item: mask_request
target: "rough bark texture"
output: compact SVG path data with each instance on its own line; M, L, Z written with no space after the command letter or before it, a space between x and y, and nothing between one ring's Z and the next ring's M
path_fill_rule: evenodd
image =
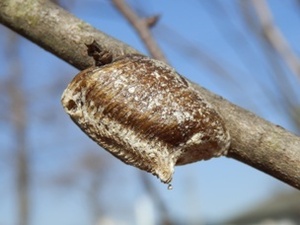
M125 44L112 38L105 34L97 30L88 24L77 18L53 3L46 0L0 0L0 22L33 42L79 69L82 70L93 64L93 60L87 56L85 43L90 43L95 39L105 50L109 50L113 55L114 57L125 54L137 53L137 51Z
M226 126L230 133L231 137L231 146L227 156L238 160L266 173L290 185L300 189L300 138L281 127L265 120L246 110L241 108L202 88L196 85L198 90L217 108L225 121Z
M81 70L92 65L92 60L87 57L85 43L90 42L94 39L100 43L104 49L113 53L114 57L130 53L137 53L137 51L122 43L104 34L65 11L52 3L47 1L35 0L19 1L21 0L1 0L0 5L0 22L14 30L77 68ZM290 185L300 189L300 138L288 132L281 127L270 123L212 93L197 85L194 87L213 104L217 108L224 119L232 138L231 148L227 156L234 158L269 174Z

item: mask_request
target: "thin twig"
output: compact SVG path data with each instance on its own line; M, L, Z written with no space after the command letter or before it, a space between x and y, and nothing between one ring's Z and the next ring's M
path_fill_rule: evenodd
M156 16L144 19L139 17L123 0L112 0L115 6L120 12L130 23L135 29L145 45L149 51L149 52L153 58L166 62L167 62L166 58L162 52L153 38L151 33L149 27L152 27L157 21L158 17Z
M252 0L252 3L257 14L259 20L262 26L263 32L263 33L272 46L278 53L293 73L300 78L300 59L294 52L285 39L284 36L277 27L274 23L273 20L271 12L265 0Z

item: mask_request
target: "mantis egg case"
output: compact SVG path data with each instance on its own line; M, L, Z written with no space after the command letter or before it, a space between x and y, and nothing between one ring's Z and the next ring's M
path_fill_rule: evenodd
M154 174L164 183L169 183L172 179L175 165L181 165L201 160L205 160L225 154L230 144L230 137L220 116L206 100L195 91L190 83L165 63L140 55L128 55L108 64L98 67L91 67L79 73L70 83L62 95L62 103L65 110L76 124L92 139L105 149L125 163Z

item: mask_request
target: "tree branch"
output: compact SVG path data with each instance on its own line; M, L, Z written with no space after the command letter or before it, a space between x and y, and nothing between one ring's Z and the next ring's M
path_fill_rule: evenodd
M18 33L77 68L81 70L93 65L93 60L87 56L85 43L90 43L94 40L101 44L101 47L113 54L114 58L125 54L138 53L136 50L121 42L97 30L90 25L75 17L66 11L50 1L46 0L35 0L19 1L15 0L11 1L7 0L0 0L0 22Z
M137 53L134 49L106 35L73 16L61 8L48 1L36 0L21 1L13 0L0 0L0 22L37 44L79 69L87 68L93 64L92 60L87 56L86 51L85 43L90 42L94 39L102 45L105 50L112 52L114 57L117 57L124 54ZM221 114L231 135L232 139L231 147L228 156L243 162L269 174L290 185L300 189L300 138L288 132L279 126L270 123L214 94L195 84L195 89L209 101Z
M135 13L124 1L125 0L112 0L115 6L123 15L130 23L133 26L144 43L149 51L149 52L153 58L166 62L167 62L166 58L165 57L160 49L157 45L155 41L152 37L149 27L155 23L158 18L159 17L153 17L155 22L154 23L152 18L152 20L139 18Z
M289 45L279 28L274 24L271 12L270 11L267 2L262 0L252 0L252 3L256 12L258 20L261 23L263 35L264 35L266 39L271 45L278 53L286 64L294 74L300 78L300 59L297 55L292 49Z

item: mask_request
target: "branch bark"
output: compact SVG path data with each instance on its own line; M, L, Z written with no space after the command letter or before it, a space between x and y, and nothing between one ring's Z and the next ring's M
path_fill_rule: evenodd
M30 0L26 1L10 0L1 0L0 5L0 22L62 59L81 70L92 65L93 61L87 56L86 51L85 43L90 43L93 38L101 44L104 49L113 53L114 58L126 54L138 53L137 51L127 45L120 42L97 30L90 25L80 20L56 5L48 1L42 0ZM227 156L238 160L256 168L296 188L300 189L300 138L279 126L270 123L212 93L198 85L194 84L195 89L209 101L213 104L223 117L232 138L231 148Z
M50 1L46 0L28 0L24 1L12 0L0 0L0 22L31 41L62 59L80 70L81 70L93 65L93 60L87 56L85 43L91 43L94 39L101 44L104 49L112 52L113 56L115 57L126 54L138 53L136 50L121 42L97 30L90 25L77 18Z

